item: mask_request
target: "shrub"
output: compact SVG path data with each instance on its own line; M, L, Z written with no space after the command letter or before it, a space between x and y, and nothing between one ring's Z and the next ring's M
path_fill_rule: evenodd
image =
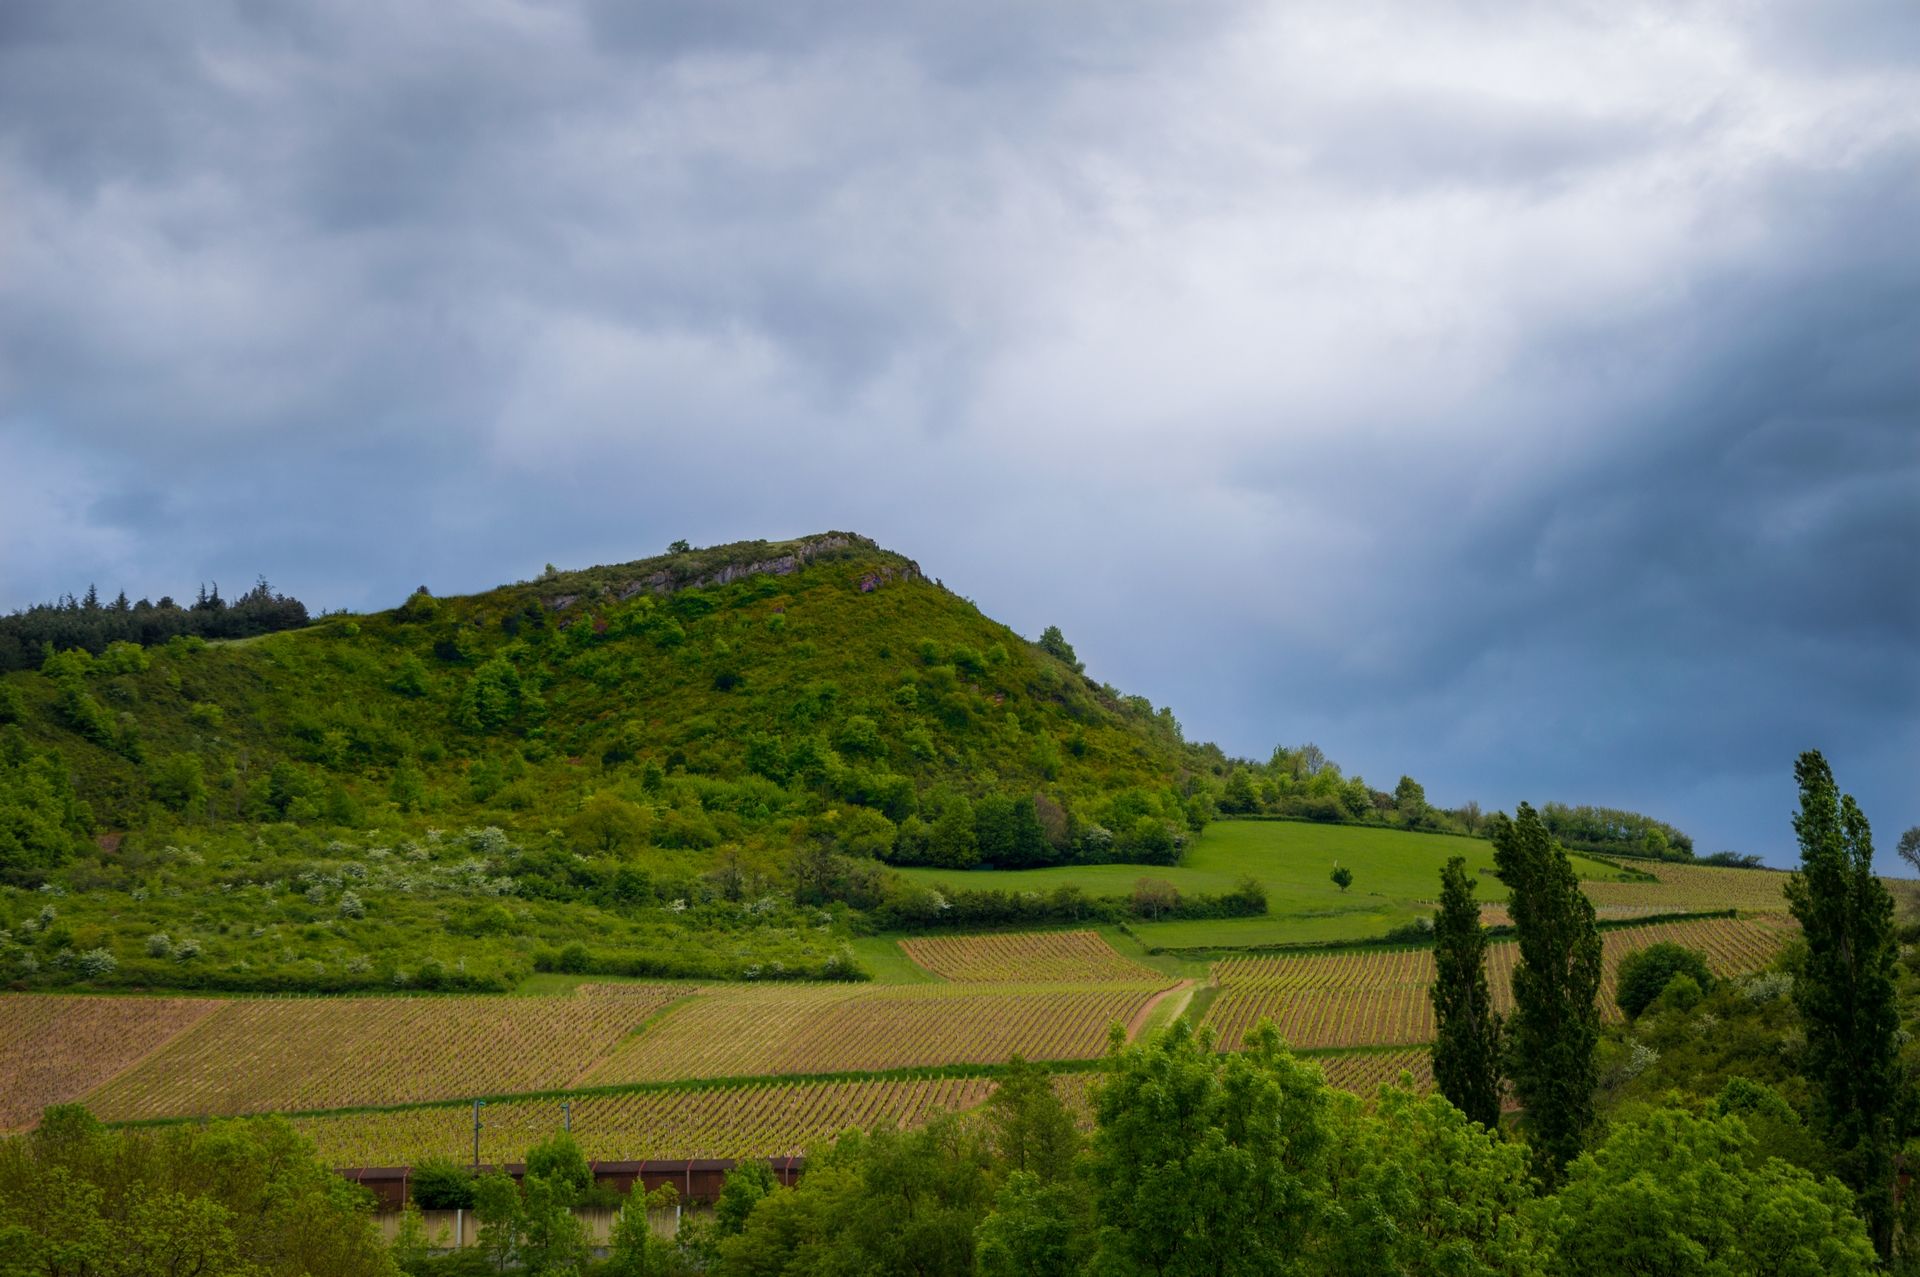
M832 743L841 753L858 757L879 757L885 755L886 749L878 725L872 718L862 715L853 715L846 719L835 734Z
M470 1171L446 1158L429 1158L415 1166L411 1181L411 1199L423 1210L471 1209L474 1205L475 1181Z
M1180 858L1183 840L1169 821L1155 816L1143 815L1133 822L1120 844L1119 851L1125 859L1144 863L1168 865L1176 864Z
M110 643L97 662L97 667L107 674L124 674L145 672L151 665L151 657L140 645L123 640Z
M403 623L422 623L432 620L438 613L438 603L429 592L426 586L422 585L397 609L395 615L397 620Z
M1696 1007L1704 996L1702 986L1694 976L1685 972L1674 975L1657 999L1657 1003L1661 1008L1686 1012Z
M390 684L391 689L397 693L412 698L424 697L429 691L427 668L417 655L407 654Z
M1711 990L1715 982L1702 953L1671 942L1661 942L1627 955L1618 967L1615 1000L1622 1011L1631 1018L1637 1017L1662 994L1677 975L1689 975L1702 993Z
M171 956L173 952L173 946L169 937L164 933L154 933L147 938L145 946L146 952L149 956L157 958L165 958Z
M80 954L77 963L77 970L86 979L99 979L113 974L118 968L118 961L111 952L103 948L95 948Z
M1132 904L1135 912L1144 918L1155 919L1176 909L1180 902L1180 894L1171 882L1141 877L1135 884L1132 895Z
M593 795L569 821L567 828L571 840L578 846L604 854L612 854L645 843L649 827L647 813L636 805L606 791Z

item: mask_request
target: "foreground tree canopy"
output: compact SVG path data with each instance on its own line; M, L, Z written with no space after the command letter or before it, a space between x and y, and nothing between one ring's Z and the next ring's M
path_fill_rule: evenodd
M918 1130L853 1132L812 1151L797 1187L781 1187L763 1164L746 1164L730 1177L712 1219L688 1221L673 1240L652 1235L644 1212L673 1205L670 1191L630 1201L617 1219L607 1258L593 1260L574 1208L604 1198L576 1144L561 1133L528 1151L521 1183L495 1173L452 1186L481 1226L477 1247L435 1260L418 1214L409 1213L390 1249L380 1243L367 1195L315 1162L310 1146L277 1118L133 1130L106 1130L79 1107L49 1109L37 1132L0 1141L0 1276L188 1273L212 1277L492 1272L807 1277L906 1273L934 1277L1005 1277L1406 1274L1410 1277L1521 1277L1639 1272L1726 1277L1848 1277L1877 1270L1873 1248L1848 1186L1777 1156L1776 1093L1746 1082L1702 1114L1658 1105L1621 1118L1592 1149L1569 1162L1557 1192L1543 1196L1527 1145L1470 1120L1444 1098L1390 1085L1369 1101L1328 1087L1315 1063L1294 1057L1264 1024L1240 1054L1217 1054L1210 1036L1179 1024L1138 1044L1117 1046L1088 1092L1092 1134L1082 1132L1045 1071L1014 1061L994 1098L978 1115L940 1118Z
M1479 1277L1636 1272L1713 1275L1865 1274L1874 1270L1873 1249L1845 1186L1760 1152L1741 1119L1658 1108L1620 1125L1593 1151L1571 1161L1558 1194L1539 1197L1527 1147L1469 1120L1443 1098L1389 1086L1371 1103L1327 1087L1317 1067L1286 1052L1269 1026L1256 1031L1245 1053L1219 1056L1208 1037L1179 1024L1142 1044L1118 1048L1091 1093L1094 1134L1083 1142L1051 1089L1016 1077L1012 1095L980 1126L946 1120L909 1134L883 1130L820 1149L796 1189L744 1185L717 1249L697 1241L677 1257L690 1270L789 1277L869 1272L1040 1277L1075 1274L1326 1276L1360 1273Z
M107 1130L78 1106L49 1109L33 1134L0 1140L0 1275L36 1274L110 1277L156 1274L208 1277L270 1277L325 1273L330 1277L386 1277L396 1271L371 1217L371 1197L316 1162L310 1145L279 1119L257 1119L144 1131Z

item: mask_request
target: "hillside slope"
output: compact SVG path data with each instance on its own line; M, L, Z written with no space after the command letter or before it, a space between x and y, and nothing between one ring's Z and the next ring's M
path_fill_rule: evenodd
M1170 714L1091 682L1066 660L991 620L902 557L850 533L783 542L746 542L544 577L467 597L439 599L422 590L395 609L241 641L62 653L0 682L0 759L7 798L0 829L1 912L17 978L253 987L360 987L432 966L434 983L491 987L525 969L533 944L584 943L630 955L674 943L649 971L705 975L757 967L819 971L845 922L799 924L807 906L877 905L887 887L873 857L956 866L1115 858L1169 861L1208 814L1218 750L1186 744ZM265 895L289 922L277 929L238 904L241 892ZM735 938L724 947L685 940L719 928Z
M392 808L543 830L588 794L683 775L740 783L746 792L718 805L752 809L774 801L760 782L804 785L906 817L927 788L945 784L973 794L1042 790L1083 802L1128 786L1176 786L1191 763L1170 717L1112 694L922 575L914 563L848 533L787 542L750 542L577 572L444 601L421 592L392 612L329 619L303 630L234 643L177 643L55 661L38 675L10 675L28 741L60 752L101 829L129 829L172 814L199 821L380 817Z

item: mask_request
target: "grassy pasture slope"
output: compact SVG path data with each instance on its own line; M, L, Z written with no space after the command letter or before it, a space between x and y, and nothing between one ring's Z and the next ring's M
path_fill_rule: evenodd
M1505 887L1491 876L1493 848L1484 840L1377 828L1280 821L1215 821L1190 847L1182 864L1171 868L1121 864L1010 871L903 870L914 881L962 887L1046 891L1070 882L1093 894L1125 894L1140 877L1162 878L1185 892L1223 892L1248 875L1263 883L1269 896L1267 917L1135 924L1135 930L1147 945L1174 947L1230 947L1308 941L1370 938L1432 910L1442 864L1453 855L1466 855L1471 869L1485 871L1479 879L1481 900L1505 900ZM1576 855L1572 858L1583 879L1614 881L1624 876L1608 865ZM1353 870L1354 884L1343 894L1328 878L1336 862Z

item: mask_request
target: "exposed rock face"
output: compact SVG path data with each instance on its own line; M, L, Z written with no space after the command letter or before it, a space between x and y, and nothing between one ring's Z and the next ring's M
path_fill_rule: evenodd
M615 597L624 600L643 593L666 595L687 589L721 585L758 575L791 575L819 558L837 551L853 549L879 550L870 539L852 534L834 533L799 540L784 548L784 552L770 557L729 563L699 575L687 575L670 565L627 581L613 589ZM864 574L856 584L864 594L896 580L925 580L916 562L907 561ZM566 609L584 597L579 594L563 594L544 599L546 606L557 611Z

